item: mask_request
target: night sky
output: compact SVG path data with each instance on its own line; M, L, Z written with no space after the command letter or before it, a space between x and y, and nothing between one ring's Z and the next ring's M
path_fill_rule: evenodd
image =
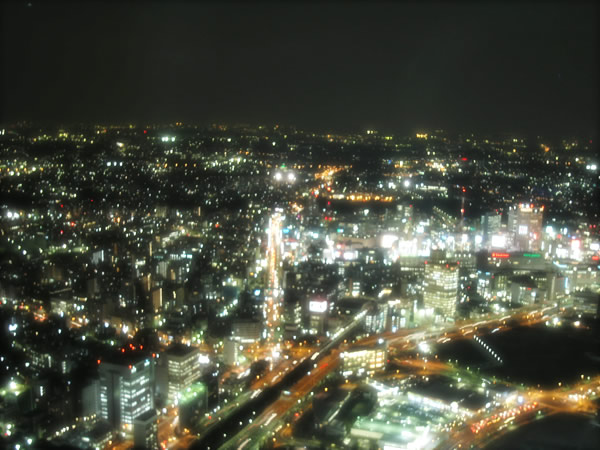
M315 2L251 3L136 2L118 6L117 2L54 2L33 0L2 5L2 31L0 121L4 123L24 120L59 123L90 121L107 123L128 122L139 123L173 121L296 125L304 129L339 131L361 131L370 127L398 133L440 128L456 131L507 131L596 135L599 102L598 89L597 7L591 2L518 2L396 3L338 2L322 5Z

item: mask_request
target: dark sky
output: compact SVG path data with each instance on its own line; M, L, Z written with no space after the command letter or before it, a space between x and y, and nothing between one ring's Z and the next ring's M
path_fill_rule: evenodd
M171 1L126 3L85 1L64 3L33 0L2 5L2 23L0 122L27 120L64 123L85 121L138 123L162 121L294 124L307 129L341 131L363 130L368 127L395 132L440 128L458 131L516 131L532 133L580 133L595 136L598 119L598 9L593 2L485 2L412 3L334 2L200 3Z

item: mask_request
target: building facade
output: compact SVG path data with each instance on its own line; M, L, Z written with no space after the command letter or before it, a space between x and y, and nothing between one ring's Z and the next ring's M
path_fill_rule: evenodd
M99 396L100 416L111 424L114 428L123 433L132 434L134 420L143 414L154 409L154 377L153 362L151 358L137 357L128 361L124 358L117 362L101 362L99 366Z
M433 309L435 314L450 318L455 316L456 310L456 305L458 297L459 272L457 263L428 263L425 267L425 272L423 286L423 296L425 309Z

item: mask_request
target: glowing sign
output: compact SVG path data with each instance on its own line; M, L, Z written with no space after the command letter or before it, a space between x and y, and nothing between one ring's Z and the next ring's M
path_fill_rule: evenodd
M499 248L504 248L506 245L506 237L502 235L493 235L491 241L491 243L492 247Z
M492 254L492 258L496 258L505 259L510 257L510 255L509 253L497 252L493 252Z
M537 253L525 253L524 252L523 257L528 258L541 258L541 254Z
M397 236L390 234L386 234L381 237L381 247L386 248L391 248L394 243L398 240L398 236Z
M327 301L311 300L309 303L309 311L311 312L320 313L324 313L327 309Z

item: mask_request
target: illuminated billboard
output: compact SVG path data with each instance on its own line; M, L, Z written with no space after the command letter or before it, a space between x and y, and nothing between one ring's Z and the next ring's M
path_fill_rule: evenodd
M311 300L309 303L309 310L310 312L319 313L324 313L327 309L327 301L323 300Z
M505 248L506 244L506 237L503 235L493 235L491 241L491 246L494 248Z
M381 238L381 247L386 248L391 248L394 243L394 242L398 241L398 236L391 234L383 234Z

